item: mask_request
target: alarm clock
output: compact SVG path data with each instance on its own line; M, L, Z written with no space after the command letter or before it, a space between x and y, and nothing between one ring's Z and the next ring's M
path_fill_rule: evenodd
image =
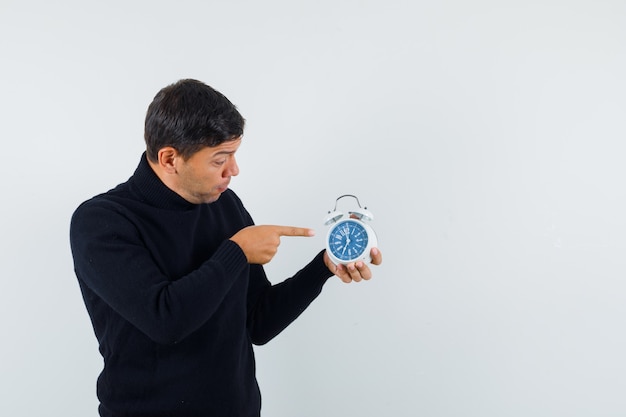
M326 249L327 253L334 264L347 264L359 261L371 262L370 252L372 248L377 246L377 240L375 232L367 222L373 220L373 214L365 207L362 208L358 199L355 195L346 194L337 198L333 212L329 211L327 216L324 221L324 225L330 225L326 238ZM358 208L348 212L348 218L343 218L344 214L336 209L338 201L345 197L352 197L357 201Z

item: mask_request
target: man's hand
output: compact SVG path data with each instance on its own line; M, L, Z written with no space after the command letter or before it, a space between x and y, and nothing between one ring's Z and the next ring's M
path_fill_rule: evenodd
M336 265L331 261L326 252L324 254L324 261L329 270L342 280L345 283L349 283L353 281L358 282L362 280L369 280L372 276L372 272L366 263L362 261L358 261L347 265L339 264L341 265ZM382 262L382 255L378 248L372 248L370 255L372 259L371 262L374 265L380 265Z
M300 236L309 237L315 234L314 230L306 228L288 226L268 225L259 225L246 227L235 234L230 239L240 246L250 264L265 264L271 261L277 252L281 236Z

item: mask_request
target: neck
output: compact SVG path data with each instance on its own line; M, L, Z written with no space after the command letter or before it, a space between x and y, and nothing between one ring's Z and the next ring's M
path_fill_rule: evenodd
M181 197L186 198L178 192L176 188L175 177L172 172L170 172L159 164L158 162L154 162L149 159L148 160L149 165L153 171L165 186L167 186L171 190L175 192L181 196Z

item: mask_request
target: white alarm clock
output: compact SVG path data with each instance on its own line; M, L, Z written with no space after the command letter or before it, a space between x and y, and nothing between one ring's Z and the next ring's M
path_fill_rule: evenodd
M362 208L358 199L355 195L346 194L337 198L334 210L329 212L323 224L331 226L326 237L326 250L330 258L336 265L341 264L347 264L359 261L370 262L371 260L370 253L371 249L377 246L377 239L374 231L369 224L364 222L373 220L373 214L365 207ZM353 197L357 202L358 208L348 212L348 218L342 219L344 214L337 210L337 202L344 197Z

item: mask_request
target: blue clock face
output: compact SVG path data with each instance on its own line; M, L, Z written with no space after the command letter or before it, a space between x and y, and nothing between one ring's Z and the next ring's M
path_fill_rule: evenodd
M343 261L350 261L360 257L366 249L368 244L368 235L362 224L352 220L347 220L339 223L331 229L328 239L329 247L333 255L337 258Z

